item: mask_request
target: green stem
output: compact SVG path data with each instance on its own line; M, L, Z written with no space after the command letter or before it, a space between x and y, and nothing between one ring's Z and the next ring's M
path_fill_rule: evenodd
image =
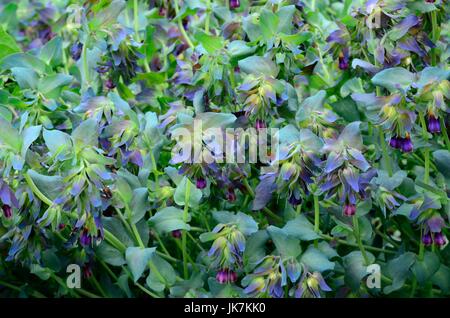
M442 133L442 134L444 137L445 143L447 147L448 151L450 151L450 141L447 130L444 118L442 117L444 116L440 116L440 122Z
M195 264L195 263L192 258L191 258L189 254L187 254L187 258L188 262L190 262L191 263L194 270L198 270L198 268ZM184 250L182 249L182 245L179 241L178 239L174 239L175 242L180 251Z
M136 36L137 42L140 42L139 27L139 22L138 17L139 19L138 10L138 2L139 1L135 0L133 2L133 15L134 29Z
M139 288L145 293L154 298L161 298L161 297L154 293L150 291L139 283L134 281L133 277L130 271L124 266L122 266L122 268L126 273L130 279L134 282L135 285Z
M42 193L37 187L27 172L27 173L24 174L24 177L28 185L34 194L43 202L49 206L53 206L53 202Z
M353 216L353 221L354 229L353 233L357 241L358 245L359 248L362 254L366 266L370 264L369 263L367 255L363 243L362 245L362 241L359 228L359 223L358 216L356 215Z
M428 184L429 183L430 163L430 153L428 147L425 147L424 152L424 170L425 168L424 175L424 183ZM419 117L422 128L422 136L425 141L429 140L428 139L428 134L425 119L423 112L419 112Z
M205 14L206 14L205 23L205 33L209 33L210 22L210 18L211 4L210 0L208 0L207 3L207 8Z
M159 191L159 173L156 160L155 159L152 149L150 149L150 157L152 162L153 168L153 172L155 184L155 190L157 194Z
M281 223L283 222L283 220L280 216L276 215L276 214L266 207L264 207L262 211L266 213L269 216L275 220L276 222Z
M385 240L391 244L395 247L398 248L399 246L400 245L386 235L379 230L377 229L375 229L375 233L377 234Z
M111 245L121 252L123 253L126 251L127 247L110 232L106 229L104 229L105 240Z
M179 15L179 2L178 0L174 0L174 6L177 17L178 27L184 38L190 47L190 48L194 49L195 47L185 30L181 19L178 15Z
M139 246L139 247L144 248L145 248L145 244L143 242L141 237L135 224L131 222L131 227L134 235L136 239Z
M160 281L163 283L165 282L165 278L162 275L158 269L151 260L148 263L150 270L153 271Z
M430 152L428 148L424 151L425 160L425 164L424 179L424 183L428 184L429 183L430 165Z
M379 127L379 134L380 142L382 150L384 163L390 177L393 175L393 171L391 163L391 159L389 156L387 145L382 127Z
M432 27L432 39L436 46L439 37L438 32L437 14L437 10L433 10L431 13ZM432 53L431 59L432 57L432 64L434 67L437 63L436 48L433 48L431 53Z
M108 298L108 296L103 289L96 278L94 277L96 276L92 276L91 278L90 276L90 280L92 284L100 293L104 298Z
M133 234L132 230L129 224L126 220L123 214L120 210L121 209L115 208L115 210L123 224L126 228L129 233L129 234Z
M175 259L171 256L169 252L162 241L159 236L155 231L153 234L153 235L156 239L160 245L164 252L168 257L173 258L176 262L176 259Z
M188 269L187 262L188 264L187 256L188 258L187 251L187 246L186 230L182 230L182 248L183 262L183 266L184 278L188 280ZM183 217L183 221L186 223L188 219L189 204L190 194L190 183L191 185L190 181L186 182L185 195L185 203Z
M314 204L314 231L319 234L320 232L320 209L318 197L319 196L315 195L313 196ZM317 238L314 242L314 245L317 249L318 245L318 241Z
M116 281L118 281L118 277L117 276L109 267L104 261L97 258L97 259L102 266L104 267L107 272L111 277L113 279Z
M298 204L296 210L296 214L298 217L301 213L302 208L302 204Z
M422 239L423 235L423 229L421 229L421 234L419 250L418 260L421 261L424 259L425 246Z
M202 251L204 251L204 249L197 241L190 233L191 232L187 232L188 237L192 240L194 244L196 244L197 247Z
M101 297L97 295L85 290L81 288L80 289L76 289L77 292L83 296L90 298L101 298Z
M351 243L341 239L338 239L328 235L321 234L320 236L324 239L328 241L334 241L340 244L346 245L352 247L359 247L359 245L357 244ZM396 252L380 248L364 245L362 246L366 249L364 250L370 251L383 253L392 254L396 254Z
M89 39L89 35L86 35L86 39L84 44L83 42L82 53L82 63L84 78L84 87L86 84L86 90L89 86L89 68L87 56L87 50Z

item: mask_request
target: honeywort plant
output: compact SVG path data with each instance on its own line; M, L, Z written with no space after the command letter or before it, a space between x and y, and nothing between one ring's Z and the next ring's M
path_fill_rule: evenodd
M285 0L108 0L88 1L66 0L0 1L0 296L17 297L448 297L450 293L450 249L448 244L450 209L450 134L449 2L445 0L335 0L313 1ZM267 160L248 159L252 144L263 145L258 136L245 142L249 129L259 133L273 129L276 138L265 138ZM81 288L69 288L67 268L79 268ZM197 120L220 133L193 134ZM222 136L233 137L232 147L218 149ZM207 155L208 161L186 160L199 151ZM245 160L217 160L238 153ZM380 284L367 284L378 274ZM368 267L380 269L375 275ZM189 157L179 149L190 150Z

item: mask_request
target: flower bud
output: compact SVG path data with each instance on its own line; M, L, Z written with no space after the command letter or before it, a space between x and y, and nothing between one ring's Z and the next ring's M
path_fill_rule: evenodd
M70 48L70 54L73 60L78 61L81 56L83 45L82 43L76 42Z
M229 270L228 275L228 282L234 283L236 282L238 277L237 273L231 270Z
M398 137L398 136L394 136L390 139L390 143L389 143L392 148L396 149L400 149L401 147L401 138Z
M160 190L158 194L158 198L161 200L165 200L173 196L174 192L174 189L172 187L168 186L163 186L165 187L160 188Z
M446 239L442 232L439 232L434 234L434 242L436 245L437 246L442 246L446 244Z
M226 197L229 202L232 202L236 201L236 195L233 189L229 189L227 192Z
M407 134L405 138L402 138L401 143L401 150L406 153L412 152L413 150L413 144L411 140L409 135Z
M255 128L258 130L263 129L267 127L265 121L260 119L257 119L255 124Z
M179 230L175 230L171 232L172 237L177 239L181 237L182 235L182 234L181 230L177 229Z
M344 54L341 53L339 57L339 69L342 70L347 70L349 67L349 63L348 58L345 57Z
M83 246L87 246L91 245L92 240L88 230L87 229L83 229L82 233L80 235L80 244Z
M220 269L216 275L216 279L220 284L224 284L228 282L228 270L226 269Z
M441 128L440 123L438 118L433 115L430 115L428 118L428 123L427 127L429 132L435 134L435 133L439 133L441 132Z
M202 189L206 188L207 184L206 180L202 177L198 177L200 178L197 178L196 182L196 186L198 189Z
M5 218L10 219L12 216L12 210L11 206L10 206L6 204L5 203L2 207L3 213L5 217Z
M345 206L344 204L344 209L343 211L345 216L354 216L356 213L356 206L353 204L346 204Z
M105 82L105 87L110 90L114 89L116 86L111 78L108 78Z
M430 232L426 233L422 236L422 243L426 246L430 246L433 242Z
M240 1L238 0L231 0L229 1L230 7L231 9L235 9L240 7Z

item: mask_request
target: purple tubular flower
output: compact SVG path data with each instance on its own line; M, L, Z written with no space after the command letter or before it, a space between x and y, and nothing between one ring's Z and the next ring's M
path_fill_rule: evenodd
M182 235L182 234L181 230L177 229L179 230L175 230L171 232L172 237L177 239L181 237Z
M227 283L229 278L228 279L229 274L228 273L228 269L220 269L216 275L216 279L220 284L224 284Z
M202 177L198 177L200 178L197 178L196 182L196 186L198 189L202 189L206 188L207 184L206 180Z
M266 128L267 127L265 121L260 119L257 119L255 125L255 127L257 130Z
M236 201L236 195L233 189L229 189L227 192L226 197L229 202L232 202Z
M401 148L402 152L408 153L413 151L413 144L408 134L405 138L402 138L401 143Z
M349 67L349 49L346 47L340 52L339 57L339 69L344 70L348 69Z
M436 246L442 246L446 244L446 239L442 232L439 232L434 234L434 242Z
M105 82L105 87L110 90L114 89L116 86L111 78L108 78Z
M79 42L77 42L73 44L70 49L70 54L73 60L78 61L81 56L82 48L83 48L83 44Z
M400 149L401 147L401 138L397 136L393 136L390 140L390 143L389 143L392 148L396 149Z
M229 270L228 275L228 282L229 282L233 283L237 281L238 276L237 273L231 270Z
M3 213L5 217L5 218L10 219L12 216L12 210L11 206L10 206L6 204L5 203L2 207Z
M345 216L354 216L356 212L356 206L353 204L346 204L344 207L343 211Z
M92 239L91 241L91 237L87 229L83 229L83 230L80 236L80 244L83 246L87 246L91 245Z
M230 7L231 9L235 9L240 7L240 1L238 0L231 0L229 1Z
M441 128L440 123L438 118L433 115L429 115L428 119L428 123L427 127L429 132L434 134L437 133L441 133Z
M422 237L422 243L426 246L430 246L433 242L431 235L431 234L432 233L429 232L425 233Z

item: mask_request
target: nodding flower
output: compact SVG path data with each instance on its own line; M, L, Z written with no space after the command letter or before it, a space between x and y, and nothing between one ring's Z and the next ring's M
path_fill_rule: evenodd
M80 236L80 244L83 246L90 246L92 242L92 239L88 229L84 228L81 233Z
M200 178L197 178L196 182L196 186L198 189L202 189L206 188L207 184L206 180L202 177L198 177Z
M222 268L224 269L219 270L217 274L216 275L216 280L221 284L229 283L233 283L237 281L238 276L236 272L227 268Z
M83 45L82 43L78 42L77 42L73 44L70 49L70 54L73 60L78 61L81 56Z
M349 216L350 217L355 215L356 213L356 206L357 205L348 203L344 205L343 211L345 216Z
M181 237L182 235L182 234L181 230L177 229L179 230L175 230L171 232L172 237L177 239Z
M438 232L434 234L434 236L433 240L436 246L444 246L446 244L447 240L445 236L442 232Z
M441 127L439 119L434 115L432 114L430 114L428 118L428 123L427 127L429 132L434 134L438 134L441 133Z
M412 151L413 151L413 144L410 137L409 133L406 133L406 135L404 138L400 136L397 135L392 137L391 138L389 143L392 148L401 150L403 152L408 153Z
M13 211L12 212L12 207L19 208L19 203L14 193L10 187L4 182L0 179L0 199L2 206L3 215L8 219L12 217Z
M229 3L231 9L235 9L240 7L240 1L238 0L230 0Z
M267 126L265 121L260 119L257 119L255 124L255 128L258 130L266 128Z
M10 206L6 204L5 203L2 207L3 215L4 213L5 218L9 219L12 218L12 210L11 206Z
M108 78L105 82L105 87L110 90L114 89L116 86L114 82L111 78Z
M397 149L401 149L401 143L402 138L398 136L395 136L391 137L391 138L389 143L392 148Z
M305 270L305 271L301 278L295 291L295 298L321 298L321 291L331 291L331 288L327 284L320 273L318 272L311 273Z
M431 246L433 242L433 240L430 232L426 233L422 236L422 243L426 246Z
M245 237L238 229L235 224L219 224L212 230L211 234L214 234L214 241L207 255L211 258L213 268L220 269L216 277L218 281L227 281L234 282L237 278L233 273L233 269L242 266L243 260L243 253L245 249ZM232 275L225 280L224 275L224 271L226 269L225 273Z
M410 135L407 133L405 137L405 138L402 139L401 148L402 152L408 153L413 151L413 144L410 138Z
M236 201L236 195L234 191L235 190L231 188L227 190L226 197L229 202L233 202Z
M349 67L349 51L348 47L346 47L340 52L339 57L339 69L344 70L348 69Z

